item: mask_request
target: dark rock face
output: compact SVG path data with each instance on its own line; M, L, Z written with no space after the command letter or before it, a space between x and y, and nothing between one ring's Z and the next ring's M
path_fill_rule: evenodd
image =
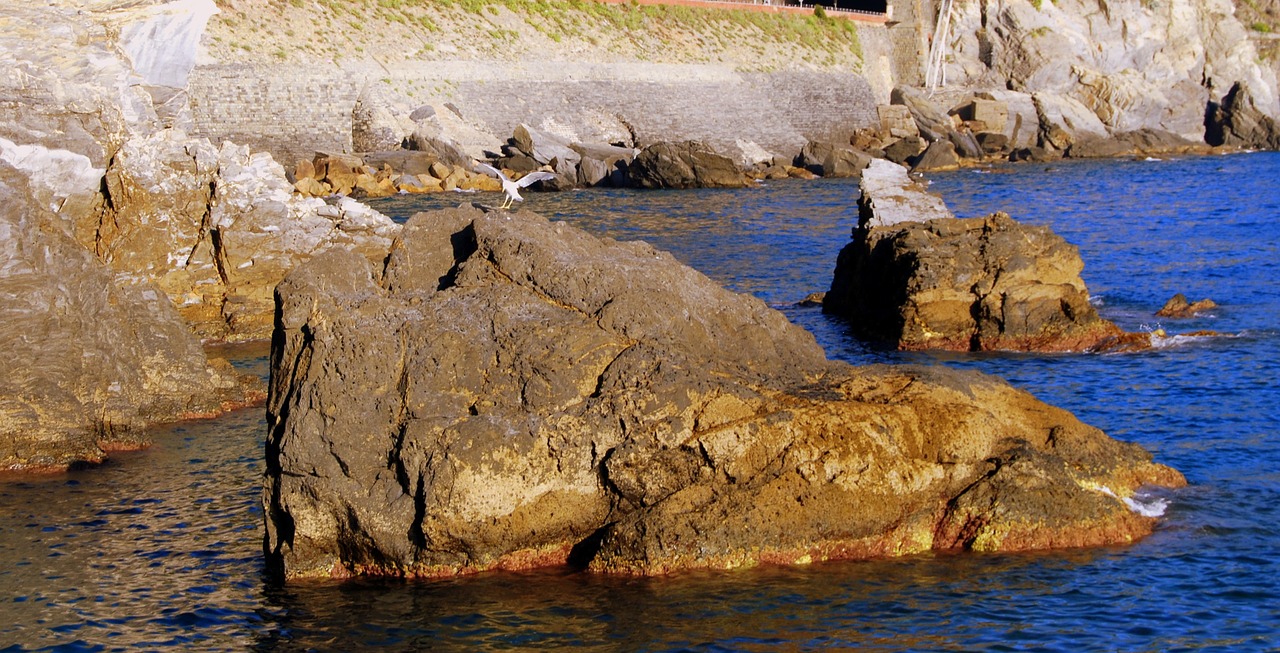
M1109 490L1124 497L1141 483L1179 484L1178 472L1151 463L1148 456L988 376L942 370L855 368L827 361L811 336L753 297L735 295L645 244L605 241L535 215L461 208L412 217L379 270L357 254L332 249L295 269L278 288L278 322L273 343L265 490L266 555L288 577L367 575L429 576L574 563L602 571L636 573L886 555L964 547L993 550L1126 542L1149 532L1153 522L1130 511Z
M1251 90L1245 82L1237 82L1219 102L1211 102L1206 115L1206 142L1215 146L1222 145L1251 148L1280 149L1280 131L1274 118L1259 108Z
M33 203L22 174L0 163L0 232L7 235L0 244L5 269L0 279L0 351L4 352L6 373L0 379L0 469L56 470L80 463L99 463L110 449L143 447L147 442L143 429L149 424L218 413L248 398L229 366L211 367L197 340L188 331L165 294L150 283L111 270L73 240L68 222Z
M984 218L955 219L943 207L922 211L913 207L932 197L895 165L884 162L864 172L859 226L854 231L854 240L840 254L831 290L825 298L824 309L848 317L854 330L866 339L888 342L901 349L1076 351L1090 349L1120 334L1119 328L1097 316L1080 275L1083 265L1077 249L1045 227L1022 225L1001 212Z
M702 144L691 140L679 143L658 143L645 148L633 160L629 168L630 181L633 186L650 189L663 188L735 188L751 186L752 182L729 158L715 153Z

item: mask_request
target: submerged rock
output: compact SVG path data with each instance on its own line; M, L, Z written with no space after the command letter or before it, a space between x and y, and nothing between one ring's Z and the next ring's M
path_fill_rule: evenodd
M1211 299L1206 298L1193 303L1189 301L1185 295L1177 292L1156 314L1157 316L1178 318L1193 317L1197 315L1217 308L1218 304Z
M939 198L928 193L898 165L877 161L864 173L859 225L854 231L854 239L840 254L832 286L824 302L825 310L847 317L854 331L864 338L889 343L900 349L1055 351L1081 351L1091 349L1119 334L1120 329L1097 315L1080 274L1084 266L1077 249L1045 227L1022 225L1001 212L983 218L955 219Z
M135 275L111 270L71 238L69 223L35 201L22 173L0 162L0 234L0 259L5 263L0 285L0 351L4 352L6 373L0 376L0 470L61 470L77 464L102 462L109 450L145 446L145 427L154 423L215 414L253 398L252 382L237 377L226 363L213 367L163 292Z
M644 243L617 243L535 215L460 208L412 217L381 265L336 248L294 269L278 288L264 498L267 559L288 578L354 575L434 576L571 563L600 571L650 574L685 569L892 555L939 549L1008 550L1130 542L1150 531L1155 520L1130 511L1121 499L1143 483L1181 484L1178 472L1156 464L1137 446L1120 443L990 376L942 369L858 368L828 361L811 335L753 297L734 294Z

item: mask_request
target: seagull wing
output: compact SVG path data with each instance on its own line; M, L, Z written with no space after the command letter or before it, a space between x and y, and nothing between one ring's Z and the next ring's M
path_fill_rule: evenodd
M504 174L498 169L488 164L481 162L477 162L476 167L490 175L496 177L500 180L505 180L506 178Z
M527 187L536 182L549 179L553 179L557 176L553 173L540 171L538 172L532 172L526 175L516 182L519 187Z

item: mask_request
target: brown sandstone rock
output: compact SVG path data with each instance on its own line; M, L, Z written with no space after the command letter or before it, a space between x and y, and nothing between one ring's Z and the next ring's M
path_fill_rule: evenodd
M1188 301L1187 297L1181 293L1177 293L1155 314L1158 316L1180 318L1191 317L1217 308L1218 304L1211 299L1206 298L1193 303Z
M102 462L108 450L146 446L145 427L154 423L215 414L252 399L254 381L238 378L227 365L211 366L197 340L187 330L166 295L134 272L112 271L72 238L68 222L36 204L22 175L6 164L0 164L0 231L6 235L0 247L5 272L0 275L0 349L4 354L4 374L0 376L0 470L60 470L76 464Z
M299 267L279 285L264 496L268 559L289 578L357 575L432 576L571 563L602 571L636 573L903 554L938 549L1012 550L1128 542L1150 531L1154 521L1129 511L1120 499L1142 483L1180 484L1180 474L992 377L943 369L857 368L827 361L812 336L751 296L735 295L646 244L605 241L534 215L462 208L414 216L381 265L343 250L332 250Z
M984 218L955 219L940 201L908 178L904 169L887 162L877 162L864 173L859 225L854 231L854 240L840 254L833 283L824 303L826 310L849 317L852 328L864 338L891 343L901 349L1080 351L1091 349L1121 330L1096 314L1080 275L1083 265L1077 249L1045 227L1022 225L1001 212Z

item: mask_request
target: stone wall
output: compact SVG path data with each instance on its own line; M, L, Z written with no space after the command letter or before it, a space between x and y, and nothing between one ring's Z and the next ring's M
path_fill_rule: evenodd
M351 151L351 116L357 96L370 83L392 100L394 112L406 118L418 105L446 104L470 125L503 142L521 122L570 134L585 142L617 140L620 134L642 145L655 141L695 139L719 149L731 149L739 140L753 142L782 157L794 157L808 139L838 139L875 122L875 104L886 100L890 80L885 55L867 65L874 74L788 70L766 73L738 73L724 66L628 63L600 64L553 62L544 63L442 62L401 65L389 70L373 63L338 69L284 70L282 66L204 65L194 70L190 84L195 133L217 142L226 139L270 152L283 162L311 157L315 150ZM877 35L870 40L873 52L887 53L887 39ZM874 90L867 77L877 80Z
M335 75L309 71L287 70L282 67L262 67L238 65L200 65L193 71L188 85L194 125L193 135L208 138L216 144L226 141L250 145L254 151L269 150L280 162L290 162L300 157L310 158L315 150L351 152L352 112L360 87L358 82Z

